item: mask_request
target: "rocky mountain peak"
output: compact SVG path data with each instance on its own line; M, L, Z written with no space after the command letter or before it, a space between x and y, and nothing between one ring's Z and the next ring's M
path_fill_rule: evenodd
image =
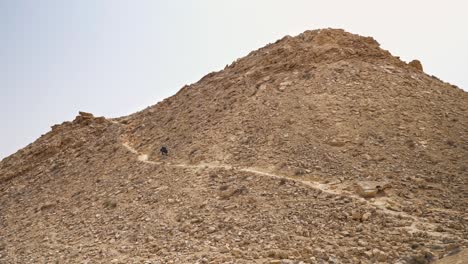
M467 245L466 188L468 184L468 94L460 89L424 73L420 62L416 60L408 64L380 48L376 40L335 29L305 31L294 37L285 37L233 62L221 71L210 73L196 83L184 86L177 94L143 110L125 117L109 119L81 111L74 121L60 124L28 146L0 162L0 262L11 263L223 263L425 263L462 252Z

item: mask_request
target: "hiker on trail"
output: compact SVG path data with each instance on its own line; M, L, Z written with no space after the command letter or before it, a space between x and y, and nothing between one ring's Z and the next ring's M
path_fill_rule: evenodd
M168 156L168 149L164 146L162 146L160 150L161 154L161 155L166 156Z

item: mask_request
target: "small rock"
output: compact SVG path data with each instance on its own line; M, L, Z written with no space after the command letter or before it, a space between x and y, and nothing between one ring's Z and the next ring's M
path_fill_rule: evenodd
M41 211L42 211L53 208L56 205L53 203L45 203L41 205L38 210Z
M412 61L408 63L408 65L414 68L419 71L423 71L423 67L421 62L418 60L412 60Z
M378 261L381 262L386 262L388 257L387 254L377 249L373 249L372 252L373 258Z
M242 251L240 249L236 248L234 248L233 250L232 248L231 254L236 257L242 257Z
M217 229L213 226L212 226L208 228L208 233L214 233L216 230Z
M361 213L357 211L353 211L355 212L352 212L351 218L354 220L358 221L361 220L362 215L361 214Z
M278 87L279 91L284 91L287 87L292 85L292 82L291 81L288 81L280 83L280 86Z
M231 250L226 246L222 246L224 247L220 248L219 252L222 253L227 253Z
M412 264L424 264L431 263L434 258L434 256L431 252L427 252L427 251L425 252L421 252L417 254L412 255L406 258L407 263Z
M367 247L368 245L368 243L362 240L358 240L358 245L362 247Z
M371 251L365 251L363 254L367 257L365 258L371 259L373 255Z
M282 250L276 249L278 250L272 250L268 252L268 257L280 259L286 259L288 256L287 252Z
M390 187L389 183L385 182L375 181L361 181L357 183L356 184L357 188L357 192L361 197L366 198L371 198L376 197L377 194L384 191L386 189Z
M327 144L331 146L340 147L344 146L346 143L346 142L340 139L332 139L328 141Z
M213 238L213 240L217 242L222 240L224 236L221 234L217 235L216 234Z
M79 116L80 116L84 118L92 118L95 116L91 113L86 112L82 111L79 111Z
M363 214L361 218L362 221L367 221L370 217L372 214L369 212L367 212Z

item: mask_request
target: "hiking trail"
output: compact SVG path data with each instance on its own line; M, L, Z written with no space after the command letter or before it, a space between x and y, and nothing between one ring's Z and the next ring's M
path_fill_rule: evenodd
M204 163L192 165L182 163L178 164L173 164L165 162L150 161L148 155L140 153L127 142L122 142L122 146L126 148L130 152L136 155L139 162L155 165L162 165L177 168L200 169L217 169L236 170L242 172L247 172L266 177L283 180L287 180L295 182L313 189L318 189L325 193L333 195L342 195L359 201L363 201L371 205L385 214L392 215L398 217L411 219L413 223L409 226L402 227L410 233L425 232L430 235L437 237L451 237L451 235L445 233L434 231L428 231L431 230L436 230L438 225L425 221L418 217L399 211L395 211L388 209L385 199L377 200L370 201L357 195L344 191L336 189L332 190L329 184L299 179L287 176L274 174L269 172L262 171L261 169L250 167L239 167L223 164L214 164ZM424 226L426 230L422 230L417 226Z

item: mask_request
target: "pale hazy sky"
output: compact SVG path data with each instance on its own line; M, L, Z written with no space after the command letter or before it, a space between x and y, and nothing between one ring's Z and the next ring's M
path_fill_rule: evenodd
M183 85L195 82L209 72L222 69L226 64L286 35L296 35L306 30L329 27L342 28L350 32L374 37L387 50L407 61L417 58L422 61L425 71L467 90L468 82L466 63L468 59L468 4L463 0L428 1L416 0L378 1L374 0L358 1L338 1L212 0L186 1L168 0L164 1L122 0L0 0L0 158L6 157L50 130L50 126L74 118L79 110L91 112L98 116L115 117L129 114L153 104L177 92Z

